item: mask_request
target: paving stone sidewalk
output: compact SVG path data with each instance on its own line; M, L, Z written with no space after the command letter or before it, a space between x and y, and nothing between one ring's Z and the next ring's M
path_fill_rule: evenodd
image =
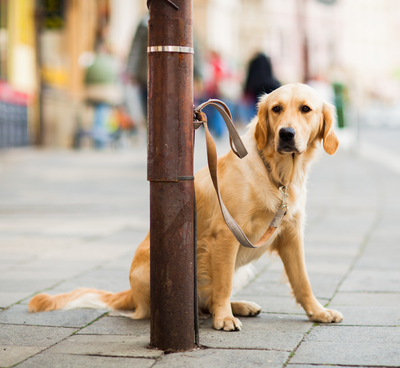
M241 332L222 332L211 329L211 318L201 319L200 340L203 348L184 353L164 355L161 351L146 349L149 339L149 321L110 316L106 310L88 309L27 314L27 305L33 294L43 291L53 294L84 286L119 291L129 288L128 273L134 250L148 230L148 184L146 180L146 150L143 145L127 151L90 152L64 152L27 150L0 152L0 367L157 367L274 367L303 368L327 365L346 367L400 367L400 228L398 219L400 176L342 150L331 158L324 153L310 174L307 209L308 221L305 234L306 263L315 295L322 303L343 313L344 319L340 324L315 324L308 321L302 309L297 308L287 285L282 282L282 265L279 259L263 259L256 264L256 277L248 286L236 293L233 299L253 300L263 306L263 312L255 318L241 318L244 327ZM201 134L196 147L196 168L206 164ZM218 142L219 155L228 148L226 142Z

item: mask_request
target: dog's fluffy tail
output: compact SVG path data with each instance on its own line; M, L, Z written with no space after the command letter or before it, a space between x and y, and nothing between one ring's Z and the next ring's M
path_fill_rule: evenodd
M134 302L131 289L116 293L93 289L85 288L81 288L68 293L59 294L52 296L44 293L34 296L29 303L28 308L29 312L35 312L57 310L63 309L64 310L80 308L99 308L135 311L127 315L134 319L148 318L148 308L142 308L140 304L138 305Z

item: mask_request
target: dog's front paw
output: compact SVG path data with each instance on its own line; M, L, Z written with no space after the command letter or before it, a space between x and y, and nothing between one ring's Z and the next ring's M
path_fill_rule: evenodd
M240 331L241 329L242 324L239 319L238 319L234 317L214 317L212 327L217 330L232 331Z
M307 313L309 320L313 322L330 323L335 322L339 322L343 320L343 315L339 312L335 310L331 310L323 308L317 312L309 312Z

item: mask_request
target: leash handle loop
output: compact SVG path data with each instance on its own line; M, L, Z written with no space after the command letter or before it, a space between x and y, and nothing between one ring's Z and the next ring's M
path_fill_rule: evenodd
M244 158L248 153L233 123L231 113L227 105L223 102L217 99L209 99L209 100L199 105L195 110L196 114L201 114L201 119L206 119L201 121L207 121L206 115L201 110L207 106L211 106L215 108L220 114L224 120L229 132L230 145L233 152L240 158Z
M287 212L287 207L285 203L286 199L286 187L281 189L285 190L283 198L282 205L277 210L273 219L263 236L254 244L250 241L237 223L230 214L222 200L218 185L217 168L217 153L215 143L209 131L207 123L207 117L201 110L206 106L211 105L219 112L224 119L230 134L231 147L233 151L240 159L247 155L247 151L232 121L231 114L228 107L222 101L216 100L210 100L198 106L195 110L195 118L194 125L196 130L201 124L204 127L206 136L207 156L210 175L216 192L223 217L228 227L241 245L250 248L258 248L266 244L279 226Z

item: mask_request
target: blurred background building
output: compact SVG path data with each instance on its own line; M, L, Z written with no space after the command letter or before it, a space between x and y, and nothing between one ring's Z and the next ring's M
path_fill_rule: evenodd
M218 69L218 81L219 97L228 100L232 106L239 106L243 100L243 90L248 62L256 54L262 52L270 57L275 75L281 84L296 82L308 82L317 87L324 84L333 87L333 100L339 109L339 125L344 126L347 112L343 107L346 101L348 108L383 105L389 108L400 106L400 50L398 38L400 27L400 1L394 0L194 0L194 23L197 58L196 99L207 98L207 87ZM94 112L88 103L88 83L87 70L94 64L99 53L105 53L114 59L117 78L115 82L120 88L122 96L115 104L125 104L134 124L146 127L139 114L132 114L132 105L140 109L140 104L125 103L132 97L126 86L135 84L127 71L127 60L135 32L147 9L145 0L0 0L0 147L34 144L60 148L72 147L80 133L91 130ZM247 120L248 116L238 108L237 120Z

